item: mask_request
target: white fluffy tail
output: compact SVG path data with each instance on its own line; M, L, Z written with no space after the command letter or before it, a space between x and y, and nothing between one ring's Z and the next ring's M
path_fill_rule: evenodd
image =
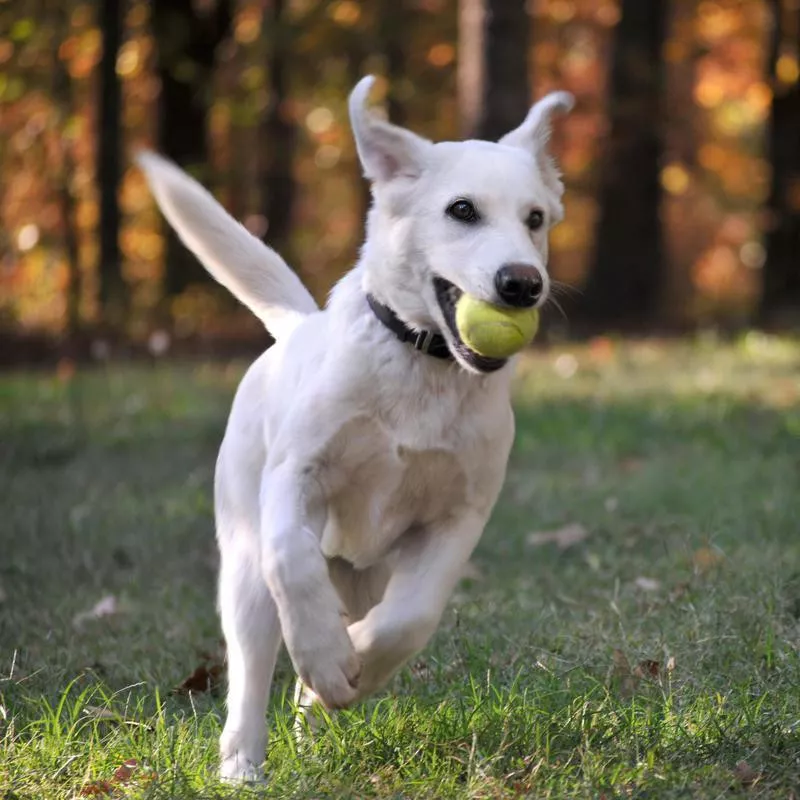
M308 315L318 310L315 301L296 275L276 252L265 245L229 215L210 193L173 163L151 152L144 151L137 156L137 162L142 169L161 210L182 241L199 260L212 276L258 317L276 340L286 336Z

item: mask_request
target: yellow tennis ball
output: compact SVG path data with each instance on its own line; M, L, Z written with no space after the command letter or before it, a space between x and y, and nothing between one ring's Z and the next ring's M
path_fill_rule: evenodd
M530 343L537 332L539 321L539 313L535 308L517 309L502 308L478 299L470 295L463 294L456 304L456 326L463 342L473 351L484 357L503 359L510 357Z

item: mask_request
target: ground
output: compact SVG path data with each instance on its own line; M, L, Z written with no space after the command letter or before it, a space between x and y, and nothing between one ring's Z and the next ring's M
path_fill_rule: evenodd
M516 385L517 439L502 500L432 643L395 681L390 693L338 716L314 742L297 751L290 733L291 672L284 656L279 664L271 710L272 737L266 768L269 780L253 797L538 798L798 798L800 767L800 344L751 334L730 345L706 339L683 343L617 344L604 338L578 348L555 348L524 358ZM165 362L129 367L0 376L0 799L34 800L99 795L151 798L248 797L215 783L216 748L224 708L220 692L179 690L193 670L196 689L219 672L211 486L215 453L242 364L192 365Z

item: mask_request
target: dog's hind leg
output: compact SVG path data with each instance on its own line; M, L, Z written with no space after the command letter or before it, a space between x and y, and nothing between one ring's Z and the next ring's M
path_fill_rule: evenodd
M219 601L222 626L227 645L228 671L227 717L220 743L221 758L220 775L224 780L257 781L264 777L259 768L264 760L267 741L266 710L272 678L281 641L280 625L275 604L261 575L259 557L255 540L244 541L230 537L221 550Z

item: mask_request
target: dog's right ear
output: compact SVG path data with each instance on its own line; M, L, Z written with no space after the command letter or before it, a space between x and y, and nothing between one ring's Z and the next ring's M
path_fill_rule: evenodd
M429 141L403 128L382 120L367 108L367 99L375 80L373 76L367 76L360 81L351 92L349 100L349 112L359 157L363 167L365 177L376 182L385 182L397 177L418 177L422 172L427 161L427 152L432 145Z

